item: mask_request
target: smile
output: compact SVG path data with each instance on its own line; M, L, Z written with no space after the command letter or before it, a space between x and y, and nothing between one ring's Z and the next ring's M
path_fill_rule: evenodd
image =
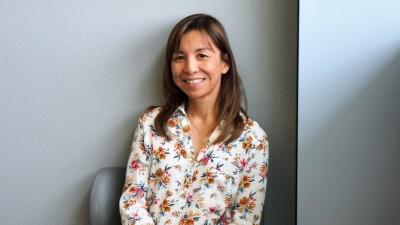
M201 82L205 80L205 78L200 78L198 79L190 79L182 80L186 83L191 84L196 84Z

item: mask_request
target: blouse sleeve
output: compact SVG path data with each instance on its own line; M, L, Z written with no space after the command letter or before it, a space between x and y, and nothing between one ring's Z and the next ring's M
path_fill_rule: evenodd
M248 160L244 169L241 181L240 182L238 191L234 203L232 219L233 224L248 225L256 225L260 224L266 191L268 170L268 142L266 134L262 131L260 135L253 141L252 148L247 152L246 157Z
M119 206L121 217L122 225L153 225L154 223L147 209L146 198L148 187L148 181L151 159L149 151L149 146L146 146L145 140L144 123L144 115L140 117L140 118L137 126L135 132L131 148L131 152L129 158L127 167L125 184L124 186L122 195L119 202Z

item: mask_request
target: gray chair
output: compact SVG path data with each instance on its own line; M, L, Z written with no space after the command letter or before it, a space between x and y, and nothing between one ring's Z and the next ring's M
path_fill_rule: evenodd
M121 225L119 210L119 199L122 193L122 190L125 178L125 174L126 168L122 167L106 167L108 168L103 168L98 171L93 182L90 195L90 219L91 225Z

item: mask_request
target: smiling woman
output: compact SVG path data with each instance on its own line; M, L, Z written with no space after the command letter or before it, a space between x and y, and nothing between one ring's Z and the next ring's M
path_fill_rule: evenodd
M221 83L221 76L227 72L229 68L228 63L223 60L220 51L209 39L207 35L197 30L193 30L184 35L181 40L179 50L173 54L172 67L173 80L180 90L184 92L190 101L212 101L218 97Z
M199 225L208 224L259 224L266 191L268 168L268 142L266 133L254 120L250 119L242 106L244 93L233 55L227 36L221 23L212 16L201 14L195 14L182 19L172 30L167 43L163 80L166 102L163 106L150 108L140 117L135 133L128 164L123 194L120 199L120 213L124 225L143 224Z

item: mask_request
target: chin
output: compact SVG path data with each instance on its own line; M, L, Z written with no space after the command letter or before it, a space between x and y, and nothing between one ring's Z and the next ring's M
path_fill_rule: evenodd
M189 101L190 100L195 100L200 99L204 96L203 95L197 94L190 94L188 95L187 93L186 95Z
M195 99L200 99L204 97L205 97L205 93L204 93L200 91L192 92L194 91L186 91L188 92L184 92L188 99L197 100Z

